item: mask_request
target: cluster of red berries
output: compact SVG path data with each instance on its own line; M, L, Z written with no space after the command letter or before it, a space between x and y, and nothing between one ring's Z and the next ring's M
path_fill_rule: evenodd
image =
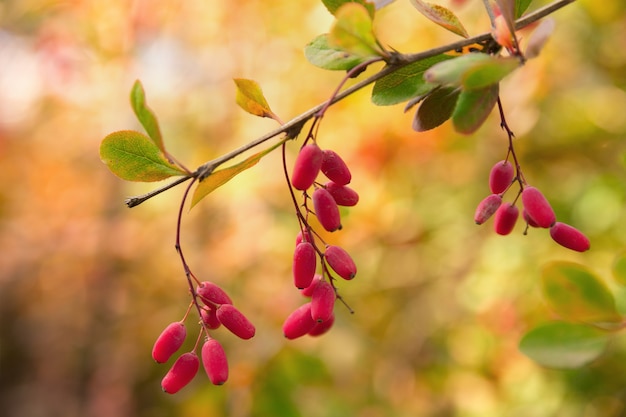
M292 268L295 287L312 300L298 308L289 315L283 325L283 332L286 338L293 339L306 335L316 336L327 332L332 326L335 320L333 310L338 295L334 283L335 275L347 280L353 279L357 271L356 265L350 255L339 246L326 244L320 235L316 233L309 223L309 215L315 216L322 227L330 233L342 229L339 206L355 206L359 199L358 194L348 186L351 180L351 172L342 158L333 150L323 150L314 142L302 147L296 159L291 178L291 185L297 190L302 191L304 213L300 210L300 206L296 207L301 228L296 239ZM316 181L320 171L329 180L323 184ZM311 212L308 203L310 199L314 208ZM321 273L318 273L318 257L321 265ZM312 186L313 190L309 196L309 192Z
M205 281L199 284L194 296L200 299L201 303L193 303L189 306L197 305L200 311L202 325L200 334L193 349L179 356L162 380L161 386L164 392L174 394L191 382L199 370L200 360L196 352L200 338L204 335L204 342L201 348L201 358L203 366L210 381L215 385L222 385L228 380L228 364L226 355L222 346L219 341L211 337L208 331L217 329L222 325L237 336L243 339L251 339L255 334L255 327L232 303L231 299L222 288L211 282ZM156 340L152 352L152 357L158 363L165 363L182 347L187 335L184 320L172 323L167 326Z
M580 252L587 251L590 247L589 239L581 232L568 224L556 221L556 217L553 209L541 191L535 187L525 184L520 178L511 162L504 160L495 164L490 171L489 182L491 194L482 200L476 208L474 219L476 223L480 225L487 221L490 217L494 216L494 230L501 235L508 235L513 229L519 217L519 210L515 204L520 195L523 207L522 216L528 227L541 228L549 228L552 239L559 244L569 249ZM520 191L513 202L503 202L503 196L510 187L516 180L520 185Z

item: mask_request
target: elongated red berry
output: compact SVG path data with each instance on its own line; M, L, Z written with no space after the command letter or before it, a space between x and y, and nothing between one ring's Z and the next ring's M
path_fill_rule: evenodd
M341 157L335 152L331 150L323 150L323 156L321 170L328 179L340 185L345 185L350 183L351 179L351 173L348 167Z
M199 359L195 352L186 352L179 357L162 380L161 385L164 392L171 394L173 394L177 392L189 383L194 377L196 375L199 368Z
M313 328L308 332L308 335L313 336L319 336L327 332L333 326L335 319L335 318L334 314L332 314L329 319L323 322L317 322Z
M222 304L217 309L216 315L219 321L230 331L237 336L243 339L251 339L255 334L255 327L237 308L230 304Z
M485 222L495 213L502 203L502 197L497 194L491 194L482 200L478 205L475 211L474 220L477 225L481 225Z
M555 223L556 217L552 207L542 193L537 188L530 186L526 186L522 192L521 196L523 205L529 217L533 219L538 226L544 228L549 228Z
M509 187L513 180L515 174L513 165L509 162L504 160L495 164L492 168L490 172L489 179L489 185L492 193L497 194L503 193Z
M494 228L496 232L501 235L506 235L510 234L514 227L519 216L519 209L515 206L508 202L501 205L496 212L494 218Z
M209 281L204 281L197 287L196 292L200 297L203 303L210 306L224 304L232 304L232 300L226 293L223 289L214 283Z
M295 310L288 316L283 324L283 330L284 336L288 339L294 339L305 335L314 328L316 321L314 321L311 315L311 302L304 304Z
M300 230L297 235L296 238L296 246L303 241L312 242L313 240L312 236L308 230L303 230L305 231Z
M301 289L301 291L300 291L302 295L307 297L311 297L316 286L321 282L323 278L321 274L315 274L313 279L310 285L305 288Z
M323 157L322 151L317 144L312 143L302 147L295 161L291 181L294 188L304 191L310 187L314 182L321 168Z
M354 206L358 203L359 199L358 193L351 188L347 186L338 184L331 181L325 184L326 189L331 195L337 204L341 206Z
M570 225L560 222L556 222L550 229L550 234L553 240L562 246L575 251L584 252L590 249L590 241L582 232Z
M347 280L350 280L354 278L357 272L356 266L350 255L341 247L333 245L327 245L325 252L324 257L329 266L341 277Z
M222 385L227 381L229 374L228 361L224 350L221 344L216 339L208 338L202 346L201 353L202 363L208 377L212 384L217 385Z
M328 320L333 313L336 296L335 290L329 282L324 280L318 283L312 293L311 304L311 315L313 319L318 322L323 322Z
M528 213L525 208L522 213L523 218L530 227L532 227L536 228L540 227L528 214Z
M317 260L317 254L312 244L308 242L304 241L297 245L294 252L292 268L295 287L301 289L308 287L311 283L316 272Z
M341 220L338 206L335 200L327 190L323 188L317 188L312 195L312 199L315 213L320 223L326 230L331 232L336 230L341 229Z
M186 326L181 322L173 322L166 327L155 341L152 352L153 359L158 363L162 363L167 362L174 353L180 349L186 337Z
M210 307L201 308L201 317L204 324L208 329L216 329L220 327L221 323L217 317L216 308Z

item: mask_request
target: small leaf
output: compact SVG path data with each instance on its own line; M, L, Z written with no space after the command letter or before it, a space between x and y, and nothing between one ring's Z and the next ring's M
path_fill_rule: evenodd
M340 49L356 56L365 57L385 56L387 55L379 46L373 32L372 21L365 7L357 3L346 3L339 8L336 13L336 20L328 36L328 42L331 47Z
M191 207L194 207L196 204L213 191L226 183L240 173L256 165L261 159L261 158L280 146L290 138L288 136L266 150L259 152L236 164L220 170L216 170L198 184L195 190L192 198Z
M483 53L469 53L434 64L424 72L424 78L427 82L440 85L459 86L461 85L465 73L473 68L493 59L490 55Z
M598 324L609 323L618 323L622 320L616 309L614 297L605 284L594 274L582 265L570 262L554 262L546 266L542 272L542 291L548 305L563 318L567 320Z
M187 175L184 171L167 160L161 151L151 139L142 133L134 131L119 131L110 134L103 139L100 148L100 158L116 176L129 181L150 182L162 180L172 176Z
M256 116L277 119L277 116L273 113L268 104L258 83L252 80L246 79L233 79L237 87L236 102L242 109Z
M613 264L612 269L613 276L615 280L619 285L626 286L626 250L617 256Z
M452 116L452 120L455 128L459 133L470 134L477 130L484 122L491 112L498 99L499 89L499 84L495 84L481 89L465 91L461 92Z
M554 19L548 18L544 18L537 27L531 34L528 40L525 55L528 60L537 56L538 56L543 47L553 32L555 27L555 23Z
M515 19L516 19L520 18L530 5L532 1L533 0L515 0Z
M145 97L145 92L141 83L138 79L134 84L131 91L131 105L138 119L146 131L151 140L153 141L164 155L167 155L164 145L157 118L151 109L147 105Z
M355 3L360 4L366 8L369 14L371 19L373 19L375 14L375 5L371 2L367 0L322 0L322 2L333 16L336 16L337 10L343 5L347 3Z
M411 2L418 11L430 20L440 26L452 32L465 38L468 38L468 34L464 27L454 13L448 9L442 6L430 3L423 2L422 0L411 0Z
M365 58L351 54L343 50L332 47L328 44L328 35L324 34L317 37L306 46L304 52L306 57L309 62L318 67L329 70L344 70L348 71L366 60Z
M419 95L425 94L433 89L436 85L426 83L424 76L425 71L437 63L447 60L452 59L449 55L442 54L409 64L382 78L375 83L372 93L372 102L377 105L391 105L403 102Z
M516 69L520 67L520 61L515 57L499 57L487 55L489 59L474 65L463 74L461 82L464 89L469 90L481 89L497 83Z
M439 88L426 96L416 113L413 123L413 129L418 132L427 131L439 126L451 117L460 93L459 89L445 88Z

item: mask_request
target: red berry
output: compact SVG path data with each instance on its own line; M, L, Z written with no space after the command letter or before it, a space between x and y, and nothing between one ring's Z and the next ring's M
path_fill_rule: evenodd
M229 373L228 363L226 355L222 346L217 340L208 337L201 349L201 354L203 366L211 382L215 385L222 385L227 381Z
M237 336L243 339L251 339L255 334L255 327L237 308L230 304L222 304L217 309L216 315L219 321L230 331Z
M494 221L494 227L497 234L504 235L508 235L513 229L519 216L519 209L515 206L507 202L499 207L495 214Z
M305 335L314 328L316 321L314 321L311 315L311 303L310 302L301 306L295 310L288 316L283 324L283 330L284 336L288 339L294 339Z
M529 217L533 219L536 224L543 228L549 228L555 223L556 219L554 211L545 197L537 188L528 185L522 192L521 196L523 205Z
M167 362L174 353L180 349L186 337L186 328L182 322L175 322L168 325L162 332L156 340L153 347L152 354L153 359L158 363L162 363Z
M347 252L342 247L331 245L327 245L324 257L331 268L341 277L347 280L350 280L354 278L357 272L356 266L353 260Z
M510 185L513 180L515 175L513 166L509 161L504 160L495 164L492 168L490 172L489 179L489 185L492 193L497 194L504 193Z
M305 231L300 230L302 231L299 231L296 237L296 246L303 241L309 242L313 242L313 238L312 237L308 230L303 230Z
M329 319L333 312L336 296L335 290L328 281L320 281L316 286L312 293L311 304L311 315L313 319L318 322L323 322Z
M584 252L590 249L590 241L584 234L572 226L561 222L556 222L550 229L550 234L554 241L563 246L569 249L580 252Z
M323 157L322 150L314 142L301 148L295 162L291 179L292 184L296 189L304 191L310 187L314 182L321 168Z
M332 314L329 319L323 322L317 322L313 328L308 332L308 335L313 336L318 336L323 334L327 332L333 326L335 319L335 318L334 314Z
M323 150L323 156L321 170L328 179L340 185L345 185L350 183L351 179L351 173L345 162L343 160L337 153L331 150Z
M216 308L210 307L201 308L201 317L204 324L208 329L216 329L220 327L221 323L217 317Z
M312 197L315 213L321 225L328 231L332 232L341 228L341 220L338 205L330 193L325 188L317 188L313 193Z
M540 227L539 226L528 214L528 212L524 209L522 213L523 218L529 226L536 228Z
M232 304L232 301L225 291L217 285L209 281L204 281L197 287L196 291L202 300L207 306L211 306L223 304Z
M487 221L496 211L502 203L502 197L497 194L491 194L482 200L477 207L475 212L474 219L476 224L480 225Z
M315 274L317 263L317 254L312 244L304 241L297 245L294 252L292 268L295 287L301 289L308 287L311 283Z
M305 288L301 289L301 291L300 291L302 295L307 297L311 297L316 286L321 282L323 278L321 274L315 274L313 279L310 285Z
M359 199L359 195L353 189L349 187L344 185L340 185L331 181L325 184L326 189L331 195L337 204L341 206L354 206L358 203Z
M173 394L177 392L189 383L195 376L199 368L199 360L195 352L188 352L181 355L175 362L162 380L161 385L164 392L171 394Z

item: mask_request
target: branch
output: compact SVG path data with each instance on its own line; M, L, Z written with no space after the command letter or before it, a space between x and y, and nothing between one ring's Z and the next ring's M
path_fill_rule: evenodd
M209 176L218 166L279 135L284 134L291 138L295 138L299 133L303 125L323 109L327 108L356 92L412 63L461 48L476 43L482 42L491 39L491 32L486 32L479 35L415 54L407 54L395 53L391 55L390 62L382 70L344 90L330 99L310 109L277 128L254 140L226 154L205 163L199 167L189 177L185 177L143 196L133 197L126 200L128 206L133 207L162 192L191 178L195 178L201 181ZM557 0L552 3L522 17L515 22L516 29L521 29L553 13L576 0Z

